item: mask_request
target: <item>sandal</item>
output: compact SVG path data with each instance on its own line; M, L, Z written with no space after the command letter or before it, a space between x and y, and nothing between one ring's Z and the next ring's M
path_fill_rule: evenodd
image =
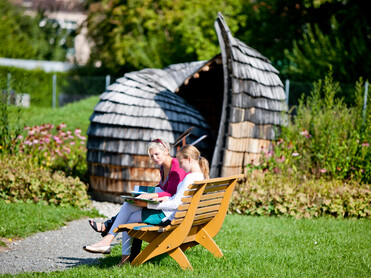
M97 232L101 233L105 233L102 228L106 226L102 223L100 223L100 230L98 230L97 222L96 222L92 220L88 220L91 227Z

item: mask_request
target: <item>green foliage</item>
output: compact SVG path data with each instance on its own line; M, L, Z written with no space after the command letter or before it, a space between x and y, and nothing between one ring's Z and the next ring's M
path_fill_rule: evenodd
M53 74L56 74L57 80L56 89L57 99L59 94L74 95L84 95L89 96L94 95L98 95L105 91L105 76L77 76L75 70L67 73L47 73L41 70L27 70L14 67L0 67L0 89L5 91L7 87L7 79L9 75L11 82L10 89L11 91L17 93L29 94L31 99L31 106L44 107L52 107L53 79ZM57 107L58 105L58 99L57 101Z
M370 77L371 62L369 58L369 50L371 46L371 42L368 36L371 30L370 18L367 13L368 9L366 2L357 0L341 1L337 1L321 3L314 1L314 5L310 5L308 0L306 4L307 19L302 29L302 38L298 37L293 40L293 47L286 48L285 53L285 57L288 61L287 66L283 68L282 73L297 80L309 80L314 81L325 75L331 65L333 69L336 80L340 80L344 83L353 82L361 76L365 79Z
M31 105L42 107L52 107L52 79L53 73L46 73L41 70L26 70L13 67L0 67L0 78L1 82L0 84L0 88L3 89L7 88L6 80L9 73L10 75L11 84L10 88L16 93L21 94L29 94L31 98Z
M23 156L15 157L17 156L0 155L0 192L1 199L12 202L29 200L36 203L40 202L46 204L51 204L63 206L67 206L84 207L90 203L87 193L87 186L79 178L67 177L64 172L60 171L53 172L49 170L38 166L32 160Z
M286 175L267 173L263 174L258 172L248 178L245 184L240 186L233 198L229 208L230 212L256 216L292 216L296 218L310 218L328 216L343 218L347 217L364 218L371 218L371 187L367 184L360 184L354 181L344 182L337 180L328 181L323 179L294 178Z
M12 92L11 88L15 88L21 91L24 89L23 82L19 82L17 85L13 84L6 79L0 75L0 88L5 88L0 94L0 154L8 152L11 148L16 149L18 144L15 141L16 137L20 134L21 130L19 123L21 114L19 108L13 110L13 124L11 124L9 114L9 107L8 103L12 96Z
M316 83L310 97L300 102L294 122L282 128L281 138L274 145L272 151L263 154L259 168L291 175L322 177L345 180L352 179L367 183L371 183L371 123L370 108L363 112L363 96L364 87L362 79L357 83L355 93L357 102L355 107L348 108L342 101L335 98L339 83L333 82L331 73L324 80Z
M170 64L191 61L210 59L220 51L214 29L214 22L218 11L223 11L232 30L236 30L237 22L245 16L239 16L240 6L238 0L230 0L226 1L216 0L195 1L197 0L179 1L159 0L161 1L141 0L114 1L106 0L90 5L87 19L88 35L95 43L95 47L92 51L90 64L95 65L100 64L111 72L118 73L120 69L126 71L150 67L161 68Z
M37 232L41 232L56 229L67 223L65 222L85 217L83 216L96 217L100 215L96 209L86 210L72 206L65 206L45 205L40 202L36 204L30 201L22 202L8 203L0 198L0 237L8 238L12 239L20 237L23 238L31 235Z
M39 12L35 17L25 15L23 9L13 5L8 0L0 1L0 36L2 39L0 46L0 57L45 60L56 60L61 61L65 60L68 48L73 46L72 38L74 34L69 34L67 30L62 30L58 23L47 19L43 12Z

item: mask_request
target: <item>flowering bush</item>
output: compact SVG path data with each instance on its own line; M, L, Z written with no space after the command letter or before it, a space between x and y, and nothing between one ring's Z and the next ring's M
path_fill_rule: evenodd
M325 79L324 84L320 81L316 84L311 96L306 102L302 99L297 110L297 115L291 124L282 128L281 138L274 142L272 150L262 153L260 165L256 167L248 165L251 169L260 169L274 173L281 173L288 175L321 177L345 180L354 179L367 183L371 183L371 113L363 111L363 91L362 80L356 84L356 91L357 101L355 107L347 108L342 101L335 101L334 97L338 85L333 83L331 75ZM326 96L321 99L321 95Z
M80 177L81 180L86 180L87 165L86 164L86 137L81 134L81 129L76 129L73 131L65 130L66 125L62 123L55 127L51 124L44 124L39 126L25 127L26 134L17 136L18 149L18 153L26 155L31 160L42 168L48 168L55 171L58 170L64 171L67 175Z

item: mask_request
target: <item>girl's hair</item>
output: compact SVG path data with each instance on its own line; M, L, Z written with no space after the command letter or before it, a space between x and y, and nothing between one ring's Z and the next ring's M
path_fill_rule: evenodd
M209 178L209 163L207 159L203 157L201 157L200 151L195 147L192 145L186 145L179 149L176 156L181 155L186 159L191 158L199 162L199 165L203 174L206 180L207 179Z
M150 153L149 153L152 148L158 148L162 150L163 151L168 151L171 156L170 143L165 139L161 137L159 137L152 140L147 144L146 149L147 154L150 156Z

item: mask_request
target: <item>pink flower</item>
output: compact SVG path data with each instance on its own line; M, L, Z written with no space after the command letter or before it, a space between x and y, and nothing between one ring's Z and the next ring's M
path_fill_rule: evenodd
M66 127L67 125L63 123L61 123L58 127L57 125L57 129L61 129Z
M39 140L35 139L35 141L34 139L32 143L35 145L39 143Z
M31 141L27 140L24 142L24 144L30 146L28 145L32 145Z
M295 152L294 153L293 151L292 156L297 157L295 156L299 156L299 153Z
M84 140L86 140L86 137L82 136L79 136L79 139Z
M306 138L310 138L311 136L308 131L304 129L300 134L306 137Z
M81 129L75 129L74 133L76 134L76 135L81 133Z
M63 149L65 152L69 154L71 151L71 149L65 146Z
M31 136L35 134L35 131L33 130L29 130L28 132L28 136L29 135Z
M360 145L363 147L368 147L371 145L369 143L365 142Z
M279 145L283 143L285 141L281 138L279 138L277 142L277 145Z
M62 141L59 137L55 136L53 136L53 138L56 142L58 144L62 143Z
M285 156L281 156L278 160L280 162L284 162L285 160Z
M22 140L23 138L23 136L22 135L18 135L17 138L18 140Z
M326 173L328 171L324 168L322 169L320 169L321 174L322 173Z

